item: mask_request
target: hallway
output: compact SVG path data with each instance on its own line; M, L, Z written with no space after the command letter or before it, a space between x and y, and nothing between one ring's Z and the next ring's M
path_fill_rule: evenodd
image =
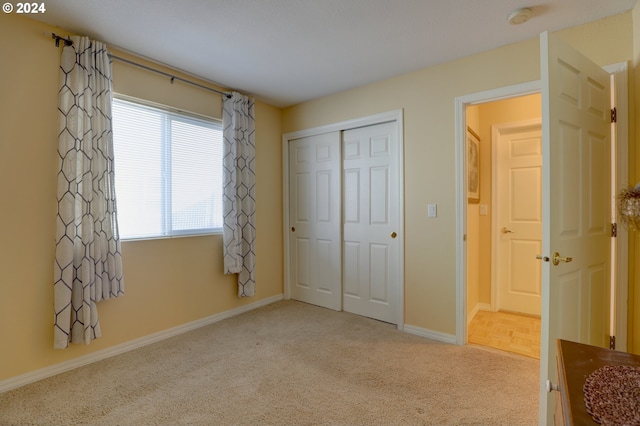
M487 346L514 353L538 359L540 358L540 317L522 315L501 311L497 312L483 311L478 311L470 323L468 329L468 343Z

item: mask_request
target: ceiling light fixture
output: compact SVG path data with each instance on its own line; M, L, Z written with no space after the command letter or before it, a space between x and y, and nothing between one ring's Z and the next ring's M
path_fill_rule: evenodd
M521 8L516 10L515 10L509 15L508 20L509 24L516 25L521 24L529 20L531 16L532 12L532 8Z

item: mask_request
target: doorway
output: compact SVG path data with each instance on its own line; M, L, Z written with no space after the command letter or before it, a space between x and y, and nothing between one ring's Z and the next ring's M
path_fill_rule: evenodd
M467 344L467 333L470 319L477 313L475 306L489 311L492 305L486 302L478 303L477 291L472 288L467 292L467 286L473 285L473 268L483 268L486 275L486 261L479 265L477 258L468 259L467 251L474 247L474 234L467 235L467 226L474 221L487 220L480 215L481 204L466 204L467 196L464 185L458 184L458 198L460 205L465 204L465 208L458 209L457 231L459 244L455 247L458 260L456 289L457 297L456 344ZM628 67L626 62L603 67L611 74L613 84L611 98L617 110L617 122L612 124L612 151L612 156L615 166L612 194L616 193L627 184L629 178L628 165L626 160L628 153ZM627 345L627 309L626 302L628 295L628 232L622 227L618 227L617 238L612 239L616 254L612 264L612 279L616 286L612 288L611 300L615 305L610 322L611 326L611 334L616 336L616 350L626 351ZM540 93L540 81L533 82L518 84L459 97L455 99L456 124L456 161L458 173L461 180L465 171L464 134L467 125L466 108L482 104ZM488 167L483 163L490 158L485 155L481 162L481 167ZM477 215L472 211L477 208ZM485 293L485 300L489 300Z
M479 139L480 163L480 192L478 198L470 198L467 207L467 341L539 359L540 341L540 299L541 277L535 256L541 250L541 127L540 123L541 97L539 92L466 106L466 121L469 131L476 133Z

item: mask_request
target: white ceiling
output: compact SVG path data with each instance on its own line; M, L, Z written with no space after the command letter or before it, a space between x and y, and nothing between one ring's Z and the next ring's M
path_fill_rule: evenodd
M34 18L62 28L60 35L68 35L63 31L86 35L224 86L250 94L264 101L283 108L294 104L537 36L545 30L555 31L624 12L633 8L637 0L543 0L535 4L532 0L46 0L46 13ZM508 14L520 7L533 8L532 18L523 25L507 24Z

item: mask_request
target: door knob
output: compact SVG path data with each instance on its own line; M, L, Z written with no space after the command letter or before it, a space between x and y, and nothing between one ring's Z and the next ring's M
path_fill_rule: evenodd
M548 262L550 260L549 257L541 255L542 254L538 254L537 256L536 254L536 259L546 261L544 262Z
M502 233L505 234L511 233L515 233L515 231L511 230L506 227L503 227L501 230Z
M392 239L393 238L395 239L397 237L397 233L396 232L392 232L390 235Z
M552 383L548 378L546 381L546 389L549 393L553 391L559 391L559 385L557 384Z
M296 228L295 227L291 227L291 231L294 232L295 232Z
M557 252L555 252L553 256L553 260L552 261L553 265L557 266L560 262L563 262L568 263L572 261L573 260L572 257L561 257L559 253Z

